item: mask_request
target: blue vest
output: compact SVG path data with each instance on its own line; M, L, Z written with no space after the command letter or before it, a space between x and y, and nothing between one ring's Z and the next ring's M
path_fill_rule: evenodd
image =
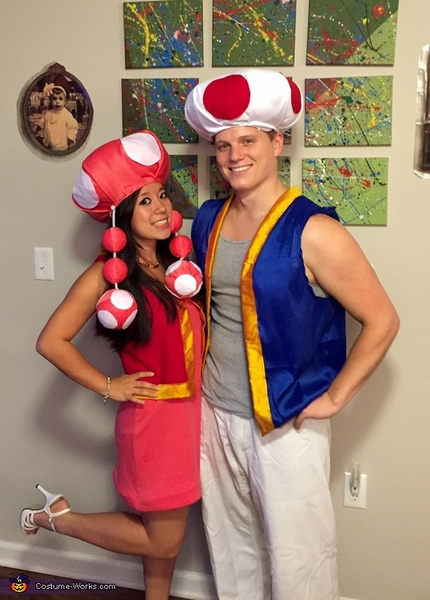
M281 426L294 417L315 399L326 391L342 367L346 356L345 311L332 296L320 297L315 294L306 277L301 248L302 231L308 220L314 214L323 213L337 219L334 209L320 207L299 193L296 187L282 195L265 218L251 243L244 261L241 278L241 297L244 333L251 391L255 417L263 434ZM197 262L205 275L208 331L207 350L210 344L211 275L220 231L233 197L226 200L209 200L202 205L193 222L191 233Z

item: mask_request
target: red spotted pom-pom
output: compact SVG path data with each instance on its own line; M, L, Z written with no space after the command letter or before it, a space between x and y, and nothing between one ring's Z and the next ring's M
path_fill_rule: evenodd
M137 312L137 304L135 298L127 291L119 289L110 289L103 294L97 303L96 308L97 316L102 325L108 329L120 330L125 329L132 323L136 316Z
M170 265L166 271L165 286L173 295L179 298L189 298L197 294L202 286L203 280L202 273L199 267L191 261L185 260L181 259Z

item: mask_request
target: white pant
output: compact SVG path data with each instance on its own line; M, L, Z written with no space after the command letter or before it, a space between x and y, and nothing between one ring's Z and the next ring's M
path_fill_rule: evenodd
M213 407L204 399L203 404L202 459L203 516L219 600L338 600L335 522L328 484L330 463L330 421L306 420L299 432L290 423L262 437L256 422Z

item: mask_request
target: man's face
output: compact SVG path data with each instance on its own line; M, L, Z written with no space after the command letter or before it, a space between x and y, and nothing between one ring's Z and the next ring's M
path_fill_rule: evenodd
M258 186L270 177L277 176L278 169L277 164L277 158L282 150L283 138L282 133L269 134L254 127L237 126L224 130L216 135L214 141L217 162L221 172L224 177L235 191L250 191Z

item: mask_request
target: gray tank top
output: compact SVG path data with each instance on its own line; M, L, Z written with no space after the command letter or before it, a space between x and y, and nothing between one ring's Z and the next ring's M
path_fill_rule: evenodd
M211 336L211 343L205 367L202 387L205 397L215 406L247 418L254 417L244 339L241 307L240 288L240 278L245 256L250 245L251 240L238 242L228 240L220 234L218 242L212 277ZM316 283L311 285L313 292L316 296L327 297L326 292Z
M247 418L252 418L254 414L252 404L243 332L240 292L240 277L245 256L247 252L251 241L229 241L221 235L218 242L212 277L211 338L211 342L203 379L203 392L206 398L215 406Z

